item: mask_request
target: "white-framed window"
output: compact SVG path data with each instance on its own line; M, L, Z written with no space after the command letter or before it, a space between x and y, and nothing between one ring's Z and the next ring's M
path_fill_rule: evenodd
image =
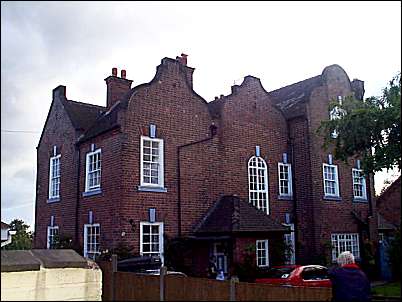
M161 139L146 137L141 135L141 158L140 162L141 176L140 185L143 186L164 187L164 171L163 148L163 140Z
M99 189L101 184L101 149L98 149L94 151L86 154L86 183L85 187L87 192L93 190Z
M354 198L367 200L366 191L366 183L365 178L363 174L363 170L354 168L352 169L353 187L353 192Z
M56 236L58 236L59 230L58 226L48 226L47 229L47 249L53 249L54 247Z
M140 222L140 254L148 256L159 256L163 264L163 247L164 241L163 243L164 226L162 222L148 223L150 222Z
M100 255L100 226L99 222L94 224L84 224L84 257L95 259L96 255Z
M332 250L332 261L336 261L336 260L340 253L344 252L345 251L349 251L354 255L355 259L360 259L359 241L359 237L357 233L333 233L335 234L331 234Z
M57 155L50 158L49 179L49 199L56 198L60 197L60 166L61 154Z
M256 243L256 256L257 266L262 267L270 266L269 265L269 261L268 246L268 240L266 239L264 240L257 240Z
M284 234L284 241L287 247L287 250L285 251L285 255L286 261L285 259L285 264L294 264L296 263L295 254L295 230L293 222L292 224L287 224L285 225L290 226L291 232L292 233L288 233Z
M268 183L267 166L263 158L255 156L250 158L248 165L249 189L249 202L259 209L268 214L269 214L268 193Z
M292 177L291 164L278 163L278 164L279 194L281 196L287 196L291 197L292 195Z
M324 190L324 195L326 196L339 197L339 187L338 174L338 170L337 165L331 165L323 163L323 170Z

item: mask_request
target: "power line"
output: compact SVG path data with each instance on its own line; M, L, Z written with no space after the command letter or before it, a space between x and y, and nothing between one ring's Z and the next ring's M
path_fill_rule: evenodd
M40 133L39 131L35 131L21 130L9 130L1 129L1 132L12 133Z

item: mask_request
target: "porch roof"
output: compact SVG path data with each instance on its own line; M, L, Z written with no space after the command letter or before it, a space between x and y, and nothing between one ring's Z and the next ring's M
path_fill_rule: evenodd
M194 228L194 232L196 235L216 233L224 234L222 233L259 232L289 232L289 229L249 203L236 196L224 196L210 208L200 223Z

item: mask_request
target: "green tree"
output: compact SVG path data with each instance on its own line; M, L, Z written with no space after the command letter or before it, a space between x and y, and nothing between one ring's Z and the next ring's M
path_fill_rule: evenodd
M399 73L390 81L388 86L384 88L380 97L368 97L364 101L358 100L351 96L345 98L341 104L337 101L332 101L328 109L332 110L336 107L340 113L337 119L322 122L318 131L324 138L324 148L328 150L329 146L334 148L334 158L345 161L350 157L357 156L362 159L362 167L365 174L395 167L401 168L401 138L400 134L401 122L401 78ZM330 137L334 130L338 133L336 138Z
M32 246L33 234L31 231L28 231L29 227L23 220L18 219L14 219L9 225L11 230L15 230L16 234L12 236L12 242L4 247L7 250L22 250L31 249Z

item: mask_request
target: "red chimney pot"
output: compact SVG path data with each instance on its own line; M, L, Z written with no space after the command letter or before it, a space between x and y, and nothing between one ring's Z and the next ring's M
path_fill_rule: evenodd
M117 76L117 68L112 68L112 74L113 76Z
M125 79L126 77L126 70L121 70L121 78Z

